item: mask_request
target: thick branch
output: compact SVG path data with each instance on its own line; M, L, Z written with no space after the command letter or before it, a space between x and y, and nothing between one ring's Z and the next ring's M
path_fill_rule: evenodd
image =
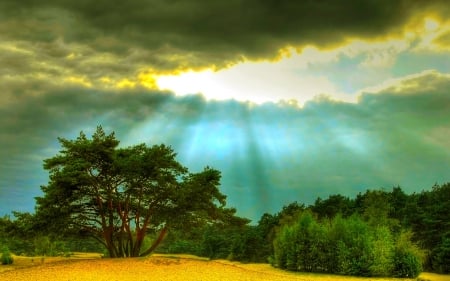
M153 243L151 247L139 255L141 257L146 256L153 252L163 240L164 239L166 235L168 230L167 227L164 227L161 231L158 237Z

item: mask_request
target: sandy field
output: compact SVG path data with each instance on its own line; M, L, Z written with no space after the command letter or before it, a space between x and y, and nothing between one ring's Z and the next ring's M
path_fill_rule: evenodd
M377 278L363 278L316 274L293 273L275 269L266 264L244 264L226 261L210 261L195 257L185 256L153 256L146 258L120 259L101 259L94 255L90 257L54 258L32 258L16 257L15 266L0 266L0 280L19 281L23 280L30 281L50 280L61 281L91 280L102 281L136 280L168 281L172 280L195 281L219 280L228 281L262 280L283 281L295 280L328 281L342 280L347 281L366 281L375 280L379 281L396 280L402 280L406 281L411 279ZM420 276L420 280L441 281L450 281L450 276L425 273Z

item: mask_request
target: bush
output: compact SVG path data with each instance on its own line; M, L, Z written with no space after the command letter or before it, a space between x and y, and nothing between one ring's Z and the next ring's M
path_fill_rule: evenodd
M1 261L2 265L8 265L13 263L13 258L8 248L5 247L2 252Z
M344 275L371 276L370 265L373 264L373 238L369 225L356 215L355 215L345 219L339 216L338 216L333 220L330 232L331 244L335 245L334 252L331 253L331 260L333 260L336 265L335 267L330 266L332 272Z
M178 254L182 253L187 254L199 255L200 251L198 244L192 241L186 240L176 240L168 246L167 251L169 253Z
M408 232L400 234L397 242L395 247L394 258L394 267L393 274L395 277L410 278L415 278L421 273L422 269L422 265L423 253L410 241L411 233Z
M63 241L56 240L52 240L49 236L39 236L34 239L34 255L41 256L65 256L70 255L70 251L65 242Z
M394 276L404 278L415 278L419 275L422 270L422 265L420 259L416 255L411 252L406 251L400 251L396 252L394 260L395 261L394 268Z
M346 218L339 216L335 217L331 223L317 221L311 213L304 212L290 225L283 225L279 230L274 240L274 255L271 261L272 265L284 269L296 271L324 272L358 276L390 276L414 278L418 276L422 269L423 254L411 241L411 233L407 232L399 234L397 240L387 226L371 226L357 215ZM440 258L439 264L447 261L447 254L435 255ZM450 248L445 245L441 248L445 249Z
M373 262L370 267L371 276L391 276L393 271L394 266L393 264L395 249L395 245L393 236L390 231L388 227L377 227L374 231L373 251L372 252L373 258Z
M274 241L274 252L273 265L276 267L283 269L287 269L288 250L293 248L293 241L291 233L291 227L287 225L286 225L281 228Z
M231 252L229 258L231 260L235 260L248 263L250 262L254 263L261 262L267 262L267 258L264 246L266 242L263 238L260 231L255 227L249 226L240 230L241 233L234 240L231 248Z

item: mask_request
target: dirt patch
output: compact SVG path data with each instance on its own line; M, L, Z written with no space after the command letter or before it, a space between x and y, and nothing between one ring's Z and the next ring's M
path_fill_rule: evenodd
M293 273L275 269L266 264L244 264L226 261L209 261L201 258L181 256L155 256L149 258L103 259L97 258L88 260L77 258L67 259L61 258L57 260L44 262L36 265L17 267L13 270L5 271L0 273L0 280L32 281L48 280L61 281L94 280L98 281L129 280L175 281L179 280L188 281L216 280L227 281L263 280L284 281L297 280L326 281L330 280L361 281L378 280L376 281L399 280L407 281L404 279L382 278L384 279L347 277L331 275ZM443 281L443 279L433 279L437 276L426 276L429 280Z

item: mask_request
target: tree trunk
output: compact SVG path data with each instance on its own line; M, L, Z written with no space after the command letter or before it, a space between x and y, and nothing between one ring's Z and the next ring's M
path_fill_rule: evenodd
M141 254L139 256L141 257L146 256L153 252L161 242L162 242L166 235L168 230L167 227L164 227L161 231L157 239L153 242L152 246Z
M114 243L113 232L112 228L111 227L107 227L107 228L103 230L103 234L106 246L107 249L110 257L112 258L116 258L117 256L117 249Z
M134 257L138 257L140 252L141 247L143 242L143 240L145 236L145 232L142 230L136 230L136 240L134 244L134 246L132 250L132 256Z

